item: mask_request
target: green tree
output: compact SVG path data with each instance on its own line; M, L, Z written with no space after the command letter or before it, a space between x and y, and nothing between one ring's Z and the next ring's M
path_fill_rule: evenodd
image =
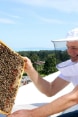
M33 65L37 71L37 66L35 62L37 62L39 59L38 55L36 53L32 53L34 54L31 54L30 58L33 64Z
M51 73L53 73L57 71L56 66L56 59L54 54L50 54L52 55L49 55L45 61L44 68L43 69L43 73L47 75Z

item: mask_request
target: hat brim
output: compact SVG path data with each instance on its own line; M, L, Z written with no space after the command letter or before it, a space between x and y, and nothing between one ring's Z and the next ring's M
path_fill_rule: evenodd
M54 40L51 40L51 42L56 42L69 41L78 41L78 37L73 37L71 38L67 38Z

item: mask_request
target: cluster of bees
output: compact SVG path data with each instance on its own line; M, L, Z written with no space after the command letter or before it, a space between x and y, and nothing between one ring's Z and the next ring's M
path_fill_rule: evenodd
M12 109L16 95L19 85L22 75L23 72L24 62L21 56L17 53L13 51L4 44L5 43L0 42L0 110L6 113L10 113Z

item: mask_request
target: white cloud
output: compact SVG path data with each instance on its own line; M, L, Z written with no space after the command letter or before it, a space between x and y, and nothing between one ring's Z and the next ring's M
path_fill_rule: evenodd
M78 26L78 21L67 21L59 19L46 18L38 15L35 16L40 20L45 23L56 24L61 24L59 25L64 24L62 25L66 24L70 25L70 24Z
M14 0L12 1L19 2L25 4L26 4L39 7L45 7L54 8L58 10L60 10L66 12L78 12L78 0Z
M2 11L0 11L0 15L1 19L0 17L0 23L11 24L15 24L15 21L13 21L20 18L20 17L16 15L13 15L9 13ZM2 18L3 17L5 18Z
M65 24L65 22L61 20L56 19L52 19L43 17L37 15L37 18L44 22L48 23L52 23L55 24L53 23L58 24Z
M16 15L11 14L3 11L0 11L0 15L1 15L14 18L17 19L21 18L20 17Z
M14 24L16 23L12 20L4 18L0 18L0 23L10 24Z
M21 18L19 16L11 15L9 16L16 19L17 19Z

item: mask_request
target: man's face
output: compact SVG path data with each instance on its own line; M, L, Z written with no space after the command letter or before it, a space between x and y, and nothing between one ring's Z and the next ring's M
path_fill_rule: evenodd
M68 54L73 62L78 62L78 41L67 41L66 47L67 45L67 50Z

